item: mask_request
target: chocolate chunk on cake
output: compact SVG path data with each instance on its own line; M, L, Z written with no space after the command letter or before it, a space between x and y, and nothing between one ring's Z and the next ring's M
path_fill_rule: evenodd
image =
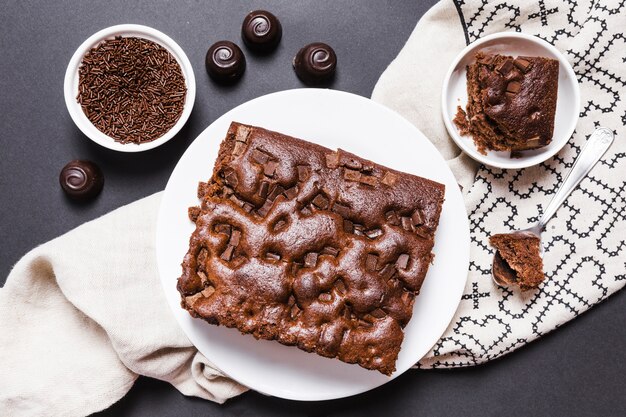
M459 129L461 135L471 135L479 152L485 154L487 150L517 152L521 151L540 148L550 143L553 133L557 99L559 68L558 60L540 57L492 55L479 52L476 56L475 62L467 66L467 82L468 102L465 112L460 106L453 121Z
M490 237L489 242L497 251L494 258L493 273L498 281L505 282L509 284L518 286L525 291L537 287L544 279L542 259L540 255L540 238L532 233L521 233L501 234L497 234Z
M189 216L196 226L182 264L183 271L177 286L182 298L182 308L210 323L230 327L257 338L273 340L330 358L335 358L389 375L393 372L404 335L403 329L411 318L413 305L433 257L432 250L444 198L444 184L390 169L341 150L334 151L305 141L267 130L233 122L222 143L211 179L197 188L201 206L189 208Z

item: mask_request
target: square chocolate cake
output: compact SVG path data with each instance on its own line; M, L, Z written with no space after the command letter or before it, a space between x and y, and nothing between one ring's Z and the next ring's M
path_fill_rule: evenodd
M330 358L335 358L389 375L395 370L395 364L404 336L403 329L411 318L413 304L433 258L432 249L444 198L445 187L440 183L387 168L341 150L334 151L312 143L260 128L233 122L221 146L211 179L197 188L201 206L189 208L189 217L196 225L182 266L183 272L177 283L184 309L212 324L227 326L262 339L273 340Z
M475 58L475 62L467 66L467 83L468 101L465 113L460 106L454 121L462 135L471 135L479 151L484 154L487 150L519 152L525 150L535 149L548 145L551 141L553 133L558 90L559 62L554 59L539 57L492 55L479 52Z

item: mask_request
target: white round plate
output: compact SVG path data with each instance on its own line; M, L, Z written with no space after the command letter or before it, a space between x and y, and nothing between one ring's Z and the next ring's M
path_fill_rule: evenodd
M266 394L293 400L322 400L339 398L361 393L384 384L406 371L430 350L448 326L456 310L465 286L469 262L469 224L459 187L442 157L428 139L416 128L393 111L360 96L332 90L314 89L296 89L267 95L245 103L225 114L208 127L188 148L173 171L163 196L158 220L156 249L160 275L167 299L179 323L193 344L213 363L229 376L246 386ZM434 249L435 257L414 307L414 315L405 330L405 337L397 363L397 371L390 377L333 359L328 359L271 341L255 340L251 335L241 335L237 330L210 325L199 319L194 319L180 307L180 296L176 288L176 282L181 273L181 262L188 249L188 240L195 227L187 216L187 207L199 204L196 194L197 182L209 180L219 147L232 121L260 126L310 141L333 149L340 148L395 169L426 177L446 185L446 194Z
M140 152L155 148L165 143L175 136L187 121L190 115L195 101L196 87L194 72L190 62L182 48L171 38L158 30L147 26L132 24L123 24L109 27L99 31L84 41L75 52L67 66L64 82L64 97L69 114L76 125L89 139L102 146L112 150L123 152ZM115 38L116 36L133 37L143 38L161 45L174 57L180 66L186 84L187 90L183 111L180 117L171 129L155 140L138 144L132 143L122 144L96 128L86 116L76 98L78 93L79 77L79 70L84 55L92 48L106 40Z
M537 37L515 32L501 32L484 37L469 45L459 53L453 62L444 80L442 94L442 115L449 134L460 148L475 160L491 166L507 169L517 169L539 164L556 154L567 142L573 133L579 117L580 101L580 92L576 76L571 66L564 56L552 45ZM523 151L521 158L510 158L510 152L488 151L487 156L479 153L471 137L460 135L458 129L452 121L456 114L458 105L465 109L467 102L466 66L474 61L474 55L480 51L514 56L539 56L557 59L559 63L559 74L557 104L552 142L548 146L535 150Z

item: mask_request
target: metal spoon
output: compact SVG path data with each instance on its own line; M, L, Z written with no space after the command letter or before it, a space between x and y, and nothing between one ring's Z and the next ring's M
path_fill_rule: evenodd
M540 238L540 256L543 257L543 247L541 243L541 233L548 222L569 195L600 159L608 149L614 140L614 136L613 131L607 128L601 127L595 130L590 137L575 161L570 171L544 211L540 220L526 229L512 232L511 234L525 234L530 233ZM507 286L510 282L503 281L498 278L495 271L507 274L511 281L515 281L514 273L501 257L496 250L492 264L492 278L497 285L503 286Z

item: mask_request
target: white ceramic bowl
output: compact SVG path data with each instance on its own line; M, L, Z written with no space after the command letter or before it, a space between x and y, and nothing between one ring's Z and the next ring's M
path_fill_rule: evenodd
M578 120L580 109L580 92L576 76L571 66L564 56L553 46L540 38L516 32L503 32L486 36L469 45L459 53L453 62L444 80L442 92L442 115L449 134L460 148L475 160L491 166L507 169L517 169L539 164L556 154L567 142L573 133ZM488 151L487 155L480 154L470 136L461 136L458 129L452 121L457 111L457 106L465 107L468 99L466 85L466 66L474 61L474 55L480 51L517 56L539 56L557 59L559 63L559 79L557 103L553 136L551 143L543 148L523 152L520 158L510 159L510 152L502 152Z
M182 127L188 119L194 105L196 90L195 78L191 64L185 53L177 43L165 34L155 29L146 26L131 24L124 24L109 27L97 32L81 44L72 57L66 71L64 83L64 94L66 105L72 119L80 130L93 141L102 146L116 151L127 152L140 152L155 148L170 140ZM130 143L124 144L116 141L96 128L86 116L77 100L79 77L78 71L84 54L104 40L111 39L118 36L143 38L155 42L168 50L177 61L180 66L186 83L187 91L183 111L179 119L171 129L160 137L152 141L139 144Z

